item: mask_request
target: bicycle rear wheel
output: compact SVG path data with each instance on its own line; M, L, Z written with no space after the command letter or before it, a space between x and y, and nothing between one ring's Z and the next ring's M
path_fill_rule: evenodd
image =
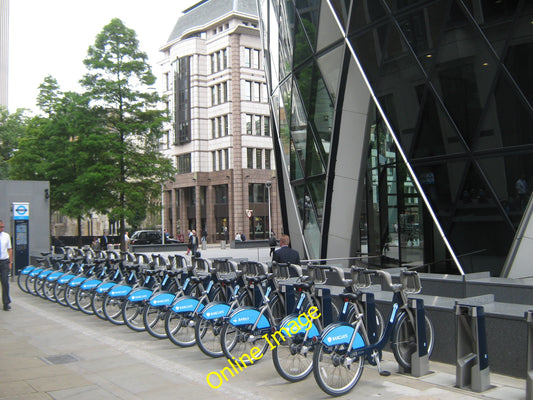
M407 371L411 370L411 355L417 351L416 335L414 325L406 312L402 312L397 321L393 332L391 345L394 356L401 367ZM427 315L425 315L425 323L428 357L430 357L433 349L434 341L434 331L433 326Z
M288 381L295 382L305 379L311 372L313 368L313 346L304 346L303 344L304 334L296 334L298 335L286 337L284 341L279 344L276 343L276 347L272 351L272 357L275 368L279 375Z
M358 382L362 374L364 367L364 357L351 358L347 356L347 344L332 346L328 346L324 343L320 343L315 347L315 351L313 357L313 371L315 379L320 388L326 393L332 396L339 396L348 393Z

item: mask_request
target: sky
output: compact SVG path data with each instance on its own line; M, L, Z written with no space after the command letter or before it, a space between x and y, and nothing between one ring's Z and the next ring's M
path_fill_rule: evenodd
M113 18L120 18L126 26L136 32L139 43L139 49L147 54L154 74L158 79L156 85L159 90L160 70L158 63L164 56L158 51L166 42L182 11L201 0L92 0L88 1L74 0L10 0L9 40L9 91L8 104L9 112L13 113L17 108L27 108L36 113L38 109L35 104L39 86L47 75L53 76L58 82L61 91L82 91L78 82L86 72L83 62L87 55L87 48L94 44L96 37Z

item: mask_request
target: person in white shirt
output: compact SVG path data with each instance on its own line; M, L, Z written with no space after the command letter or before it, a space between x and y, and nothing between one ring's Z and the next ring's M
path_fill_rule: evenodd
M10 235L3 231L5 227L4 221L0 220L0 280L2 288L2 292L3 308L5 312L11 310L10 302L11 302L9 294L9 273L12 272L13 256L11 241Z

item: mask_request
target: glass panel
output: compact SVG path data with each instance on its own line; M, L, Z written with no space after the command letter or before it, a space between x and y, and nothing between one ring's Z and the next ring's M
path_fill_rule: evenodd
M350 4L350 0L331 0L330 2L344 30L347 28L348 15ZM326 6L321 9L324 14Z
M321 226L323 221L324 195L325 197L325 176L314 179L308 183L309 188L310 192L309 193L311 197L312 203L316 212L316 220L318 225Z
M478 31L467 22L460 30L456 29L450 30L444 34L436 56L432 58L437 70L433 75L432 83L466 142L471 145L476 134L482 107L485 105L497 70L497 62L490 51L488 45Z
M325 168L324 163L318 152L315 141L313 138L312 128L309 125L307 131L308 137L307 137L306 160L306 176L308 177L318 175L325 173Z
M514 44L510 46L504 61L505 65L520 88L528 100L530 104L533 104L533 75L531 72L531 67L533 64L533 31L528 38L530 43ZM532 31L531 24L528 30Z
M291 138L295 148L296 153L301 162L302 167L305 169L307 154L306 155L307 147L307 119L297 90L293 90L293 95L291 117Z
M489 99L487 110L484 115L478 140L477 138L475 149L480 150L513 146L527 145L533 143L533 118L531 113L521 100L513 85L509 81L505 75L502 73L496 85L494 94Z
M293 32L295 17L295 13L292 1L283 1L281 3L280 10L281 14L278 20L280 21L279 54L279 71L280 75L278 79L283 80L286 76L292 72L293 40Z
M328 91L330 94L333 101L336 99L339 88L341 68L343 59L344 46L337 46L332 50L318 58L317 62L320 72Z
M522 218L523 214L531 193L531 188L533 180L533 153L509 155L504 157L485 158L479 160L479 164L494 190L498 199L511 222L516 229Z
M476 21L499 55L501 55L509 35L513 30L513 18L519 4L519 0L506 0L486 1L482 2L470 0L464 0L465 5L467 6L471 14ZM529 24L529 19L527 23Z
M330 149L331 132L332 130L334 115L334 107L324 82L320 76L315 84L317 84L316 93L313 97L314 101L314 105L309 109L310 113L309 117L314 123L315 128L317 132L317 137L320 147L320 151L323 157L327 159L329 155Z
M313 62L310 62L303 68L297 72L294 73L295 82L298 86L302 101L306 111L310 110L311 97L313 93L314 80L317 78L317 72L316 74ZM297 91L293 89L293 92L297 92Z
M355 32L365 27L369 24L374 22L386 16L386 13L382 6L380 1L370 1L354 0L352 5L352 9L350 19L349 33Z
M426 157L438 155L458 153L463 153L465 149L459 136L455 128L450 121L441 104L437 102L433 95L432 91L427 91L421 118L415 140L416 144L414 151L414 157Z
M454 202L458 195L463 178L465 174L466 161L449 161L451 162L427 166L414 167L415 173L443 229L446 233L452 223L454 206Z
M498 275L508 251L514 235L514 231L507 223L498 204L494 200L490 194L485 180L479 173L476 165L472 164L465 178L463 193L469 193L469 197L462 196L461 200L456 203L457 208L453 220L453 225L447 235L466 273L484 270L490 270L493 274Z
M294 143L291 139L290 145L291 143L290 164L290 179L293 180L298 180L304 178L304 176L302 168L299 157L297 157L297 153L294 144Z
M323 50L325 48L338 41L341 41L343 37L343 34L339 28L339 26L326 0L322 0L323 4L321 8L320 17L318 28L318 32L316 48L317 51Z
M301 21L303 27L306 33L310 43L313 49L316 49L316 45L317 35L316 30L319 25L320 5L320 0L296 0L296 8L298 11ZM298 41L298 34L295 39Z
M292 106L291 107L292 99L291 80L288 80L281 85L280 89L280 99L281 103L279 109L279 129L280 141L282 149L281 149L285 158L286 165L290 168L290 152L291 142L289 122L290 115Z

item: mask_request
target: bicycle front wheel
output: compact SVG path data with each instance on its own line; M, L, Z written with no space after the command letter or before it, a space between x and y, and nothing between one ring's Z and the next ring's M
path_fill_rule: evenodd
M256 360L260 359L266 352L268 347L268 343L264 337L264 335L253 333L249 330L249 326L235 326L227 322L223 327L221 333L221 345L223 353L228 359L232 359L239 360L240 364L250 365L254 364ZM259 348L259 353L254 351L254 357L251 356L251 350L255 347Z
M65 293L66 285L64 284L60 284L56 282L56 283L54 287L54 296L58 304L59 304L66 307L67 305L65 298Z
M122 316L125 323L129 328L137 332L145 331L145 327L143 323L142 315L144 306L144 302L136 301L135 302L128 300L124 300L122 307Z
M79 289L76 293L76 304L79 310L86 314L90 315L94 314L91 303L92 299L92 292L79 288Z
M222 350L221 339L221 332L224 325L224 319L220 318L208 320L198 316L195 328L195 336L197 345L204 354L214 358L220 357L224 354Z
M170 310L165 317L165 330L167 335L171 342L180 347L189 347L195 345L195 315L193 312L177 313Z
M411 355L417 351L417 345L415 329L414 325L406 312L402 312L397 321L393 333L391 346L394 356L401 367L408 371L411 369ZM434 341L434 331L433 326L427 315L425 315L425 323L428 357L430 357L433 349Z
M156 338L161 339L167 338L167 334L165 328L165 317L168 309L161 307L155 307L149 304L144 307L143 314L143 323L146 330L149 334Z
M70 308L77 311L79 309L76 302L76 295L79 288L80 287L72 287L68 285L65 291L65 301Z
M298 334L295 336L289 336L272 350L272 357L275 368L279 375L288 381L295 382L303 380L311 373L313 366L313 346L304 346L303 342L304 334Z
M339 396L348 393L358 382L362 374L364 367L364 357L358 357L352 358L348 356L347 349L347 344L332 346L328 346L323 343L321 343L315 347L315 351L313 357L313 371L315 379L320 388L326 393L332 396Z
M97 292L98 291L93 291L91 299L91 307L94 314L98 317L106 321L106 317L103 311L103 304L106 294L102 294Z
M17 283L20 289L21 290L26 293L29 293L28 289L26 286L26 281L29 275L30 274L25 274L19 273L18 277L17 278Z
M103 312L107 320L111 322L116 325L122 325L125 323L122 314L122 306L125 299L110 296L106 296L103 302Z

